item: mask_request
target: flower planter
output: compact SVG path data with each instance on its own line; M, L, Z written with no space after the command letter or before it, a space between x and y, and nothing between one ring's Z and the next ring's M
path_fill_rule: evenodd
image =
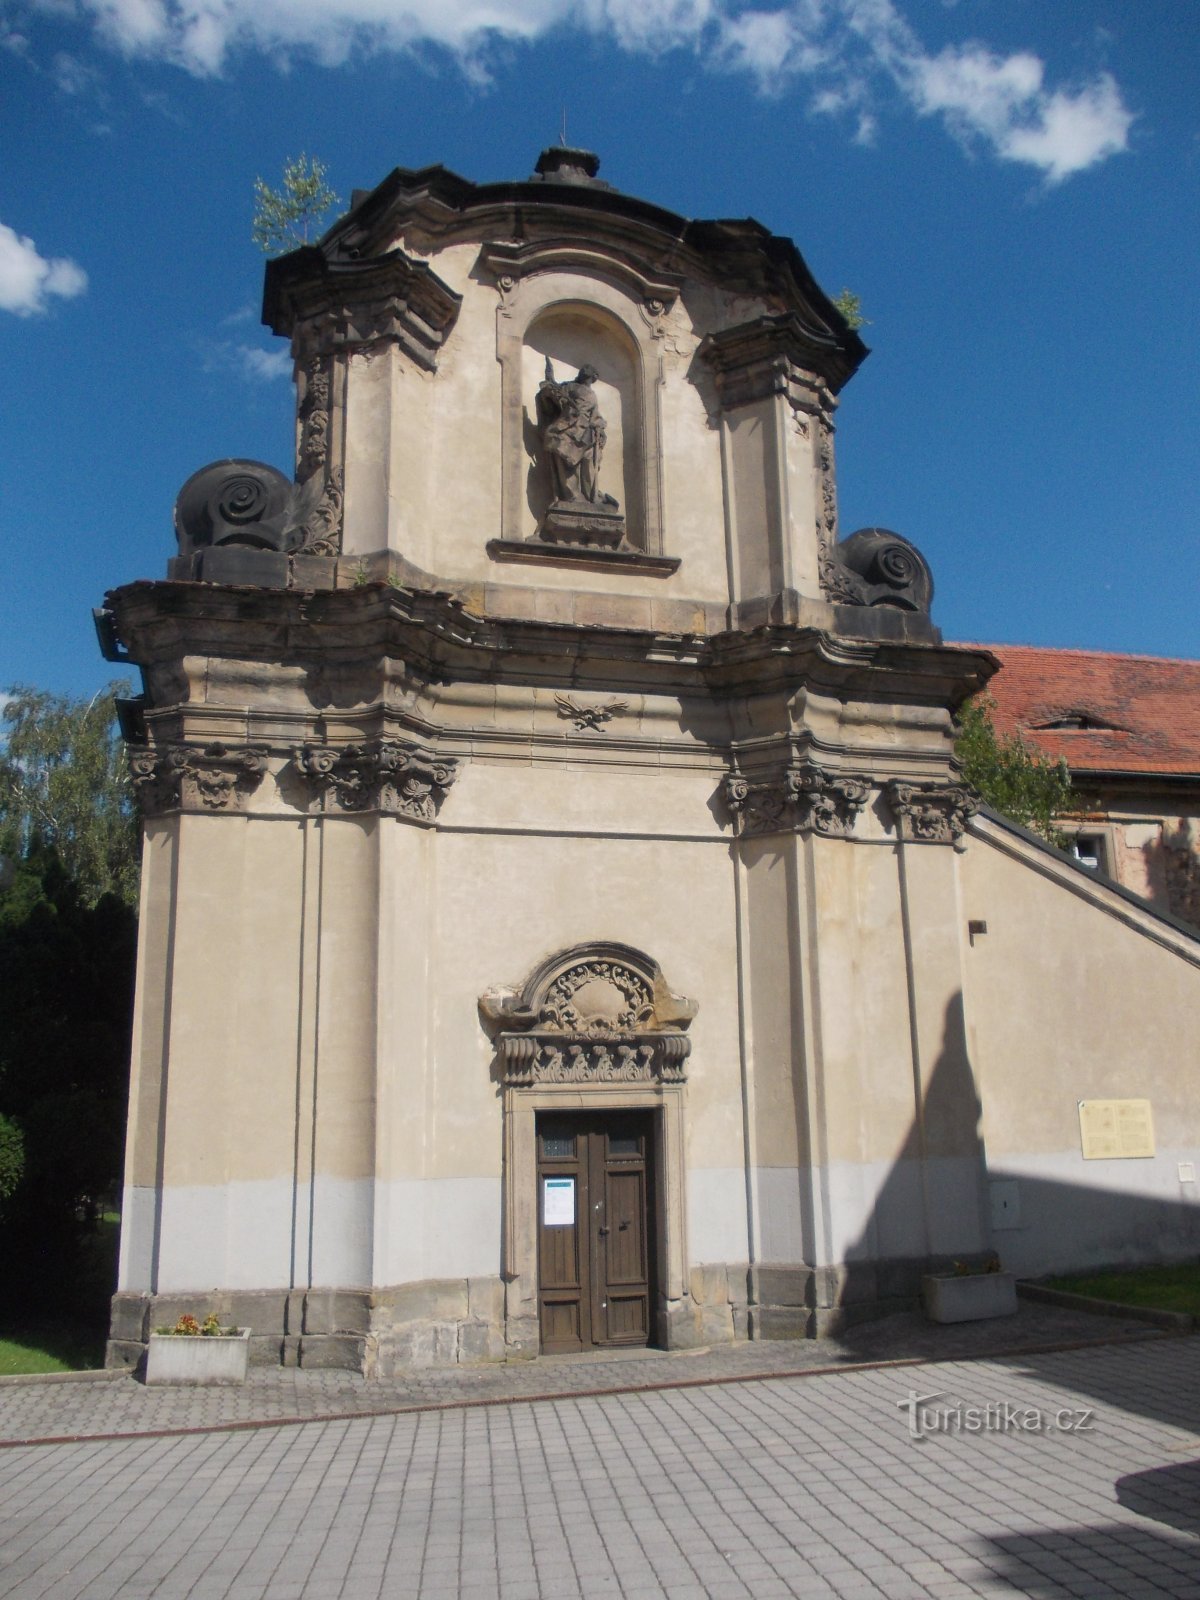
M922 1278L922 1298L927 1319L940 1323L950 1323L1001 1317L1015 1314L1019 1310L1013 1274L1002 1272L967 1275L927 1275Z
M244 1383L247 1375L250 1329L244 1329L237 1333L212 1336L151 1334L148 1347L145 1379L146 1385L235 1385Z

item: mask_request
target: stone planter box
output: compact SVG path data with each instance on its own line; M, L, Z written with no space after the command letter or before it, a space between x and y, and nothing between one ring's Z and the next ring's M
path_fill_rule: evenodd
M204 1336L151 1334L147 1354L145 1381L147 1385L235 1385L245 1383L247 1372L250 1333L248 1328L232 1335Z
M922 1278L922 1299L927 1319L939 1323L951 1323L1008 1316L1016 1313L1018 1309L1015 1281L1011 1273L998 1272L966 1275L927 1275Z

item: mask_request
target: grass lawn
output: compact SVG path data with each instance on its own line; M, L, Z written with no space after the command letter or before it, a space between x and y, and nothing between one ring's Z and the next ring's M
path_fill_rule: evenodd
M1200 1315L1200 1263L1048 1278L1044 1281L1049 1287L1120 1303Z
M0 1376L47 1373L93 1369L103 1366L105 1340L103 1329L98 1335L92 1330L61 1322L48 1322L14 1325L6 1318L0 1321Z
M72 1269L72 1304L66 1311L39 1306L29 1295L22 1302L20 1289L7 1285L13 1301L0 1306L0 1376L96 1369L103 1366L108 1325L108 1300L115 1285L119 1219L110 1212L82 1242Z

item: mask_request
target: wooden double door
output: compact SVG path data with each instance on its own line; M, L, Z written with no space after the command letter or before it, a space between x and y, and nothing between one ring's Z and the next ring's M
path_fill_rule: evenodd
M649 1112L542 1113L537 1117L539 1248L539 1308L542 1351L552 1353L648 1344L651 1332L654 1263L653 1196L653 1114Z

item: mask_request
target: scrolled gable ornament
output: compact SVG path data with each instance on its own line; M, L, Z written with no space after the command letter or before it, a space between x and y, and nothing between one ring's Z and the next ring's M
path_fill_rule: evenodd
M741 774L731 774L724 780L724 801L739 836L789 831L840 838L849 837L870 793L869 780L855 776L832 775L818 766L793 765L763 778L750 779Z
M967 825L979 808L979 801L970 789L962 785L924 785L892 780L886 790L888 802L896 822L897 832L903 841L913 843L951 845L960 850Z

